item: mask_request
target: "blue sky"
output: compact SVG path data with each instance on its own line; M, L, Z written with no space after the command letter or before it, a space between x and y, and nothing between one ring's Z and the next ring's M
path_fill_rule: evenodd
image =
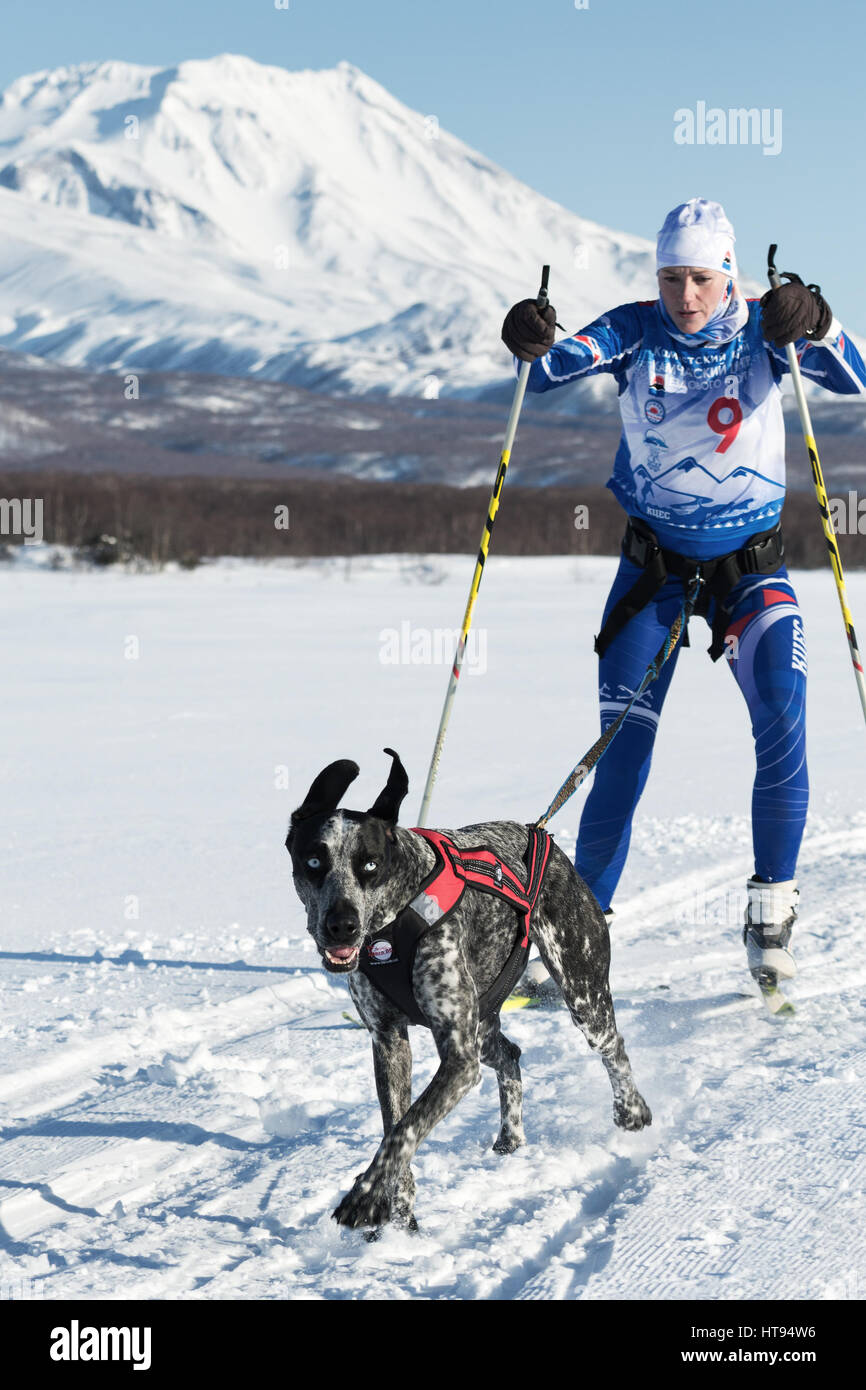
M279 11L271 0L145 0L137 6L90 0L82 6L46 0L6 20L0 57L0 87L29 71L111 57L160 66L231 51L292 69L330 67L343 58L355 63L400 98L544 193L580 214L614 228L653 238L668 208L693 195L722 201L736 228L740 268L763 280L767 244L780 242L780 265L819 283L839 318L866 334L866 284L863 237L866 204L863 54L866 50L866 12L855 0L729 0L724 4L668 0L664 7L639 0L589 0L585 9L568 0L295 0ZM674 112L697 112L700 101L708 108L752 107L781 114L781 151L765 156L760 144L676 144Z

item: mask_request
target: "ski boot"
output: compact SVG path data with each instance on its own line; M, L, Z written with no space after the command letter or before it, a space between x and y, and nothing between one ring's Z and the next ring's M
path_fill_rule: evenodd
M533 956L520 979L501 1005L504 1012L518 1009L554 1006L561 998L559 991L539 956Z
M746 909L743 940L746 947L749 968L766 1004L774 1014L791 1014L795 1011L779 989L779 983L796 976L796 964L788 946L797 913L799 893L795 880L778 883L765 883L757 879L747 881L748 902Z

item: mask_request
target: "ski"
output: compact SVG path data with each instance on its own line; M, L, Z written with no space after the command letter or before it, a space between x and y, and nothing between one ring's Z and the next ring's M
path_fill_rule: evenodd
M501 1006L501 1012L513 1011L528 1008L534 1008L541 1007L544 1001L535 995L531 996L525 995L510 995L505 1000Z
M532 992L520 992L519 988L505 999L501 1007L502 1011L508 1011L527 1008L556 1009L564 1006L564 1000L559 990L548 981L547 986Z
M762 999L773 1017L784 1017L796 1015L796 1010L792 1004L777 986L767 987L759 986Z

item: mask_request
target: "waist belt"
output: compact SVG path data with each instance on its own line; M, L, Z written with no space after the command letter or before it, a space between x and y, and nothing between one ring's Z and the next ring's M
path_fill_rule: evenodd
M513 948L497 978L479 997L479 1017L483 1019L497 1011L520 977L528 959L530 917L539 896L550 853L550 838L546 831L530 825L526 854L526 881L525 885L494 851L484 846L459 849L450 838L438 831L416 828L412 832L423 837L434 850L437 862L413 899L388 926L376 933L362 950L358 969L415 1023L430 1026L412 992L411 973L418 941L431 927L439 925L455 911L467 887L490 893L506 901L519 915L521 922Z
M700 616L707 617L710 599L715 597L716 607L712 629L712 642L708 650L713 662L724 652L724 640L730 616L724 601L741 578L748 574L767 574L776 571L783 562L784 544L779 523L766 532L755 535L740 549L708 560L697 560L661 547L649 526L639 518L629 516L621 551L631 562L640 566L644 572L629 591L614 606L595 641L595 651L601 656L632 617L646 606L664 584L669 574L681 576L686 587L700 574L704 581L694 612ZM687 628L681 644L689 645Z

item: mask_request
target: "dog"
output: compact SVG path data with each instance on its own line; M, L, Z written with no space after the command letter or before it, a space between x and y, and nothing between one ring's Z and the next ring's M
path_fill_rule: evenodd
M618 1032L608 982L610 947L606 917L565 854L544 833L514 822L493 821L448 832L409 831L397 825L400 806L408 790L408 778L397 753L386 748L393 761L386 786L366 813L337 808L360 768L349 759L331 763L314 780L302 804L292 814L286 845L291 857L294 886L306 910L308 927L328 973L347 976L352 999L372 1039L375 1080L385 1135L373 1159L331 1215L341 1225L374 1229L389 1221L416 1231L414 1181L409 1165L420 1143L480 1079L481 1062L497 1073L501 1130L492 1148L499 1154L511 1153L524 1143L520 1049L500 1032L499 1007L526 962L531 938L590 1047L601 1054L614 1094L614 1123L630 1131L651 1124L651 1111L636 1087L623 1041ZM431 1029L440 1059L438 1070L422 1094L412 1103L409 1022L422 1022ZM403 979L384 993L386 970L403 953ZM411 906L414 939L396 936L393 926ZM526 916L524 939L515 945L515 911ZM536 898L530 903L522 884L534 876ZM533 863L522 864L533 846Z

